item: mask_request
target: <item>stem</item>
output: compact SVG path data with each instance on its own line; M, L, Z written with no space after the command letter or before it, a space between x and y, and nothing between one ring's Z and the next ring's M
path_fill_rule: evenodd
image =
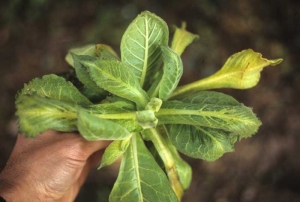
M148 132L147 136L153 143L160 156L164 163L165 168L172 188L174 191L176 195L179 200L180 201L184 192L184 190L179 178L179 176L177 172L175 163L174 158L171 151L170 150L167 146L168 145L168 141L167 137L164 137L157 129L152 128L145 131L147 134Z

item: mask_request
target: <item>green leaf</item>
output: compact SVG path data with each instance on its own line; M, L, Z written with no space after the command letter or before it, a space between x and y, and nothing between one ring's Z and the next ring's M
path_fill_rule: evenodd
M239 102L231 96L225 94L220 92L210 91L200 91L200 92L184 97L184 98L180 100L185 103L189 103L206 104L212 104L222 106L226 105L226 106L230 105L231 106L241 106L241 103Z
M110 165L116 161L116 160L120 158L121 155L125 152L129 145L130 141L130 139L127 139L123 140L116 140L111 143L105 150L104 154L103 154L100 166L97 168L100 169L106 166Z
M97 94L100 96L106 96L107 94L104 89L99 87L91 77L88 71L87 67L85 67L82 63L81 65L81 61L88 61L92 63L99 59L98 58L85 55L76 55L72 53L73 58L74 60L74 64L77 77L78 78L80 82L84 84L84 88L87 90L88 94Z
M178 54L168 47L160 47L162 48L164 61L163 72L164 72L160 83L159 94L158 92L159 98L160 98L164 101L168 99L177 86L179 82L183 72L183 68L181 59Z
M164 126L157 126L159 127L149 129L142 132L144 139L151 140L164 164L164 167L169 179L172 188L176 194L179 199L182 197L184 189L187 189L189 186L191 181L192 173L191 167L184 161L182 159L170 141L166 130Z
M184 95L203 90L221 88L225 88L246 89L254 87L258 82L260 78L260 73L264 67L271 65L272 66L279 65L282 61L282 59L278 59L270 60L263 58L261 54L249 49L235 54L230 57L219 71L212 75L208 77L198 81L177 88L171 96L174 100L175 97L183 97Z
M155 114L159 121L158 125L159 124L183 124L200 126L224 130L233 133L242 137L249 137L256 132L261 123L257 118L250 108L248 108L241 104L239 105L226 105L206 104L205 100L201 103L195 102L198 100L191 98L191 103L173 102L168 101L164 102L159 112ZM227 96L222 96L226 99ZM197 97L198 95L194 96Z
M125 32L122 38L121 45L121 60L126 66L131 67L134 74L136 78L139 82L142 87L150 84L153 80L151 79L156 73L158 69L162 63L162 56L161 49L158 47L161 45L167 46L169 37L168 28L166 24L161 18L150 12L146 11L137 16L129 26Z
M49 74L51 75L46 75L42 77L42 79L38 78L34 79L30 82L29 83L24 85L24 87L18 94L17 100L22 95L37 95L41 97L43 97L50 98L67 102L82 105L86 105L93 104L85 97L84 97L72 83L67 81L63 78L55 75L53 74Z
M65 59L68 64L73 67L75 66L74 63L74 61L71 53L79 55L87 55L95 57L97 56L96 51L96 46L93 44L89 44L81 47L75 48L69 50L67 55L66 55Z
M117 96L125 98L134 102L141 108L145 107L149 100L147 93L140 87L138 81L130 70L120 62L115 60L98 60L94 61L81 57L80 63L85 67L86 67L91 77L96 83L100 87L108 91L113 94L117 95Z
M111 103L107 103L92 105L84 108L90 113L93 114L99 118L109 120L115 123L120 125L125 128L130 132L138 132L142 131L142 128L136 120L136 110L135 106L132 102L121 100Z
M179 200L177 198L170 186L167 178L164 172L160 168L151 154L145 146L143 141L137 133L132 136L131 142L125 153L124 153L118 177L115 183L109 198L111 202L133 202L131 201L140 202L175 202Z
M169 126L169 136L172 143L179 151L191 157L196 158L202 159L208 161L213 161L221 157L225 153L234 151L233 143L238 140L238 136L233 135L229 132L222 130L211 128L198 126L178 124L178 125L174 124Z
M186 103L198 104L200 106L218 106L221 110L216 110L217 113L224 114L225 111L222 112L222 108L229 110L236 110L236 113L231 115L225 113L225 115L230 117L218 117L221 119L217 119L210 117L206 117L206 120L212 122L216 122L214 127L208 124L191 125L183 124L178 124L168 125L169 132L168 135L173 145L181 152L193 158L198 158L209 161L213 161L221 157L224 153L233 151L234 149L233 144L242 137L247 137L255 133L260 124L260 123L250 110L242 105L232 97L219 92L203 91L186 97L182 101ZM241 117L236 119L242 123L240 123L230 118L232 116ZM218 123L223 120L227 125L227 127L222 126L223 123ZM237 127L246 127L242 130L236 130ZM251 124L247 123L250 121L254 122Z
M78 108L78 124L77 122L78 129L81 135L86 139L90 141L97 140L120 140L125 139L131 136L131 134L127 129L120 125L112 121L104 119L94 114L89 113L89 111L83 108Z
M77 118L76 105L74 104L63 101L45 98L32 94L33 95L26 95L18 96L16 103L17 110L16 115L18 116L19 130L21 133L25 133L27 137L34 137L38 134L50 129L64 132L77 131Z
M110 46L103 44L98 44L96 45L96 49L95 51L97 56L101 58L102 59L106 59L104 60L110 59L114 59L119 60L119 56L118 55Z
M199 38L199 36L191 33L186 30L186 24L187 23L183 22L181 28L175 27L175 33L172 42L171 48L179 55L181 55L187 46L191 44L191 43Z

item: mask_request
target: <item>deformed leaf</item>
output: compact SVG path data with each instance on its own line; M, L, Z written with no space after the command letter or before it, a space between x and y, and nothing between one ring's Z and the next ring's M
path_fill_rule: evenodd
M250 49L240 52L235 54L230 57L219 71L213 75L212 79L218 79L219 84L217 85L223 88L225 87L229 88L244 89L250 88L256 85L260 78L260 73L264 67L269 66L269 65L273 66L277 65L282 62L282 59L278 59L270 60L263 58L261 54L257 53Z
M130 69L120 62L115 60L101 60L101 59L94 61L87 59L81 58L80 62L83 66L87 68L90 76L95 82L98 86L108 91L113 94L117 95L117 96L125 98L134 102L141 108L145 107L149 100L148 96L144 90L140 86L136 78L130 70Z
M174 100L175 97L183 97L184 95L199 91L200 90L204 90L221 88L225 88L246 89L254 87L258 82L260 78L260 73L263 69L265 67L270 65L273 66L277 65L282 62L282 59L278 59L270 60L263 58L261 54L254 51L250 49L247 49L235 54L230 57L219 71L212 75L206 78L200 80L177 88L171 96Z
M143 140L138 134L134 134L131 139L130 144L123 156L119 173L117 180L115 183L109 198L110 202L130 202L134 201L145 202L174 202L178 201L178 200L174 192L170 186L167 178L164 172L160 168L151 154L145 146Z
M93 140L120 140L125 139L131 136L131 134L127 129L120 125L112 121L98 117L97 115L89 113L89 111L83 108L78 108L78 124L77 122L78 129L81 135L86 139L90 141Z
M104 167L112 164L113 163L125 152L129 145L129 140L131 139L126 139L124 140L116 140L111 143L105 150L104 154L103 154L100 166L97 168L100 169Z
M171 48L179 55L181 55L187 46L191 44L191 43L199 38L199 36L191 33L186 30L186 24L187 23L183 22L181 28L175 27L175 33L172 42Z
M147 12L143 12L134 19L125 32L122 38L121 45L121 59L123 63L127 66L132 68L131 70L142 87L143 87L145 83L147 87L151 82L153 77L162 63L162 58L161 49L158 47L161 45L167 46L169 37L168 28L165 22L159 17L152 13L145 11Z
M47 98L32 94L30 95L26 95L18 96L16 103L17 110L16 115L18 116L19 130L21 133L25 133L26 137L34 137L38 134L50 129L64 132L77 131L77 119L76 104L68 103L64 101Z
M75 48L69 50L68 53L65 58L66 62L71 66L74 67L74 61L71 53L79 55L87 55L95 57L97 56L96 51L96 46L93 44L89 44L81 47Z
M92 104L86 97L82 95L79 91L72 83L67 81L63 78L53 74L49 74L51 75L46 75L41 78L42 79L38 78L32 80L32 81L27 84L25 84L23 89L18 93L18 95L17 99L21 99L22 98L18 98L22 95L37 95L41 97L45 97L63 101L76 104L83 105L87 105Z

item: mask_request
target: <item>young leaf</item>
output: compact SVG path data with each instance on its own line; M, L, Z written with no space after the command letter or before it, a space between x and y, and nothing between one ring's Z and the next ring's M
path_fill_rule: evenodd
M149 100L147 93L141 88L136 78L130 70L120 62L115 60L97 60L95 61L89 60L86 55L86 59L81 57L80 63L85 67L86 67L89 73L91 78L95 81L98 86L118 96L125 98L134 102L141 108L145 107Z
M179 55L181 55L187 46L191 44L191 43L199 38L199 36L191 33L186 30L186 24L187 23L183 22L181 28L175 27L175 33L172 42L171 48Z
M183 72L183 68L181 59L178 54L174 52L171 48L162 46L163 56L164 60L163 73L164 71L160 84L159 93L158 95L163 101L168 99L177 86L181 77Z
M16 101L17 110L16 114L19 118L18 122L19 124L19 132L24 133L28 137L34 137L38 134L50 129L56 130L64 132L77 131L77 123L76 104L68 103L64 101L57 100L41 97L33 94L31 95L19 95Z
M230 57L219 71L212 75L208 77L198 81L179 87L174 92L171 97L174 99L176 97L183 97L184 95L203 90L221 88L225 88L246 89L254 87L258 82L260 78L260 73L264 67L269 66L269 65L273 66L277 65L282 62L282 59L268 60L262 57L261 53L257 53L250 49L240 52L235 54Z
M124 140L116 140L111 143L105 150L104 154L103 154L100 166L97 168L100 169L104 167L112 164L113 163L125 152L129 145L130 141L130 139L126 139Z
M154 112L151 110L144 110L142 111L137 111L136 114L136 119L140 126L144 129L156 127L157 123L158 123L158 119L155 116Z
M155 201L160 202L174 202L179 201L170 186L167 178L164 172L160 168L155 161L151 154L145 146L143 141L139 134L134 134L131 139L130 144L123 156L122 162L117 180L115 183L109 198L111 202L130 202L134 201L145 202Z
M127 129L120 125L112 121L101 118L94 114L89 113L87 110L82 108L78 108L78 124L77 122L78 129L81 135L86 139L90 141L93 140L120 140L125 139L131 136L131 134Z
M17 100L22 95L37 95L41 97L45 97L63 101L76 104L83 105L88 105L93 104L85 97L84 97L72 83L67 81L63 78L53 74L49 74L51 75L46 75L41 78L43 79L37 78L33 80L27 84L25 84L23 89L18 93Z
M131 67L134 74L136 78L139 82L142 87L146 84L146 86L152 82L153 77L162 63L162 58L161 49L158 47L161 45L167 46L169 33L168 32L168 28L165 22L160 18L154 14L149 12L142 12L138 17L134 19L125 32L122 38L121 45L121 60L126 66ZM150 79L147 82L146 79Z
M221 157L224 153L228 152L232 152L234 149L233 145L236 140L238 140L237 136L233 135L226 131L212 128L198 126L178 124L174 124L169 126L170 130L169 136L171 141L176 148L181 152L191 157L196 158L202 159L208 161L213 161Z
M74 66L74 61L71 53L81 55L87 55L95 57L97 56L96 51L96 46L93 44L88 44L90 45L81 46L83 47L74 48L69 50L68 53L65 58L66 62L71 66L74 67L75 65Z
M238 106L222 106L211 104L200 104L173 102L164 102L159 112L155 114L159 121L158 125L159 124L182 124L202 126L211 128L220 129L233 133L242 137L248 137L256 132L261 123L253 113L252 110L242 105Z

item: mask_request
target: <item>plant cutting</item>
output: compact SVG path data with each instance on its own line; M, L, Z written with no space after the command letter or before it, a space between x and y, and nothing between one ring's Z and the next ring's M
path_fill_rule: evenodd
M210 161L214 161L221 157L224 153L233 151L235 142L251 136L256 133L261 123L253 112L251 108L245 106L229 95L210 90L223 88L246 89L253 87L258 83L262 69L267 66L274 66L280 63L282 59L269 60L250 49L239 52L229 57L221 69L209 77L178 87L178 84L183 73L183 66L180 56L188 45L199 37L187 31L185 24L176 29L170 45L168 26L161 18L152 13L146 11L138 15L128 27L121 40L120 56L109 46L102 44L94 44L70 50L66 57L68 64L74 68L70 76L50 74L32 80L19 92L16 99L17 115L19 119L19 131L29 137L33 137L47 130L52 129L64 132L78 131L84 138L90 141L105 140L112 140L111 144L105 150L99 169L110 165L122 157L118 176L109 197L110 202L156 201L171 202L180 201L184 192L190 185L192 173L191 167L182 159L179 152L190 157Z

